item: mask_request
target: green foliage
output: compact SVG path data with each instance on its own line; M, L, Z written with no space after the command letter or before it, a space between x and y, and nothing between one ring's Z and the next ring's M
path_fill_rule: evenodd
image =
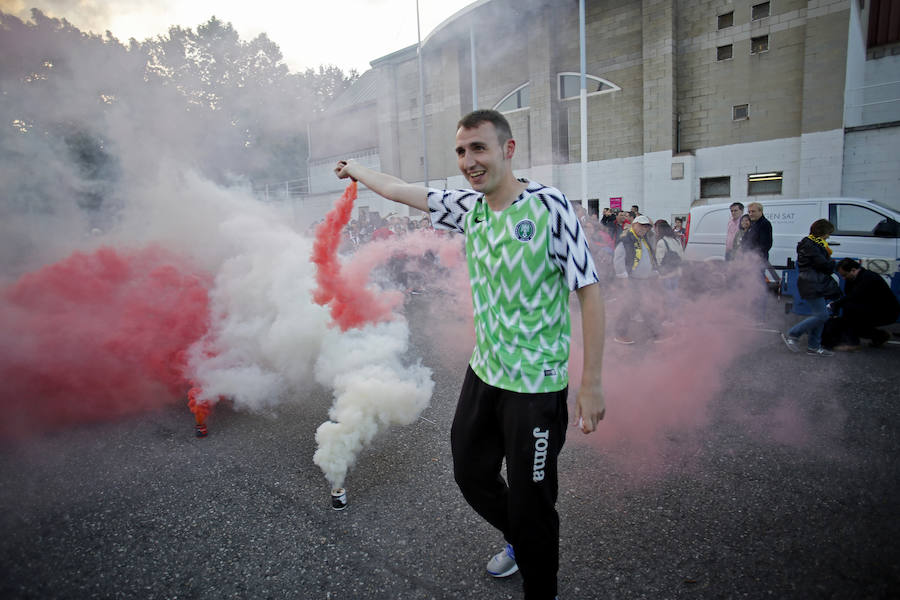
M8 119L0 129L0 152L5 159L28 156L21 148L30 144L59 148L59 156L74 162L73 176L93 178L110 177L119 170L110 167L132 142L145 144L148 158L154 152L187 162L218 181L240 176L252 179L283 180L305 176L307 124L338 94L359 76L354 70L345 75L338 67L326 66L290 74L278 46L264 34L244 42L231 25L213 17L195 29L172 26L166 34L142 41L131 39L126 47L108 32L103 36L83 33L64 19L50 18L35 8L28 23L0 11L0 88Z

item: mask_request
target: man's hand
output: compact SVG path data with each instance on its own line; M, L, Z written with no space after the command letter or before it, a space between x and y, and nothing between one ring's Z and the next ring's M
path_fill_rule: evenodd
M580 303L582 315L582 331L584 358L582 379L576 400L576 417L583 432L587 434L595 430L599 421L603 419L605 414L605 404L601 382L602 363L605 335L605 306L599 290L599 284L595 283L579 288L576 292Z
M587 434L595 431L599 421L603 419L605 415L605 402L601 384L596 384L580 388L576 400L576 421L580 426L583 433Z
M357 179L350 175L349 170L350 164L346 161L342 160L338 161L337 165L334 171L337 177L341 179L350 178L354 181L357 181Z

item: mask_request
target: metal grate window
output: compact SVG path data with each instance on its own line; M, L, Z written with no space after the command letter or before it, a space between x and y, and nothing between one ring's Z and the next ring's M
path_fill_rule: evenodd
M709 177L700 179L700 198L709 198L730 197L730 176L723 176L721 177Z
M751 21L759 20L770 16L770 2L764 2L757 4L753 5L751 9Z
M742 104L738 105L733 105L733 120L744 120L749 118L749 104Z
M751 54L757 54L767 52L769 48L769 42L768 35L759 36L751 38Z
M733 57L733 47L732 43L727 45L717 47L717 61L720 61L730 59Z
M717 22L717 29L719 30L728 28L733 26L733 22L734 12L733 11L718 15Z
M870 0L868 13L867 48L900 42L900 3L895 0Z

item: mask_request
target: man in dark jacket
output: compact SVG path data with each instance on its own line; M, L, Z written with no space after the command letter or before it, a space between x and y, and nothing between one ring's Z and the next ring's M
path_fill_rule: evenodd
M773 243L773 232L771 223L763 214L763 208L761 204L757 202L748 203L747 209L751 222L750 228L745 234L742 245L750 249L759 255L763 260L766 265L768 265L768 256Z
M751 225L744 235L741 248L747 248L750 254L760 257L762 264L762 276L765 283L766 280L765 272L772 269L768 259L769 253L773 243L773 232L771 223L763 214L763 206L757 202L752 202L747 205L747 211L751 221ZM760 325L766 321L767 293L762 293L756 303L757 320ZM772 277L777 280L777 276Z
M881 346L890 338L890 334L877 327L893 324L900 316L900 303L883 278L879 275L861 267L857 261L845 257L837 264L837 271L845 280L844 296L830 304L832 312L843 311L841 317L830 321L827 336L830 341L844 341L838 349L854 349L860 345L860 338L872 339L872 346Z

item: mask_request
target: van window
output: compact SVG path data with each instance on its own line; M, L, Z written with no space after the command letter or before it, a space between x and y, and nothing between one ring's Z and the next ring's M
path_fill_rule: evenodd
M891 220L880 213L862 206L847 204L829 204L829 219L835 227L834 235L874 236L876 227Z

